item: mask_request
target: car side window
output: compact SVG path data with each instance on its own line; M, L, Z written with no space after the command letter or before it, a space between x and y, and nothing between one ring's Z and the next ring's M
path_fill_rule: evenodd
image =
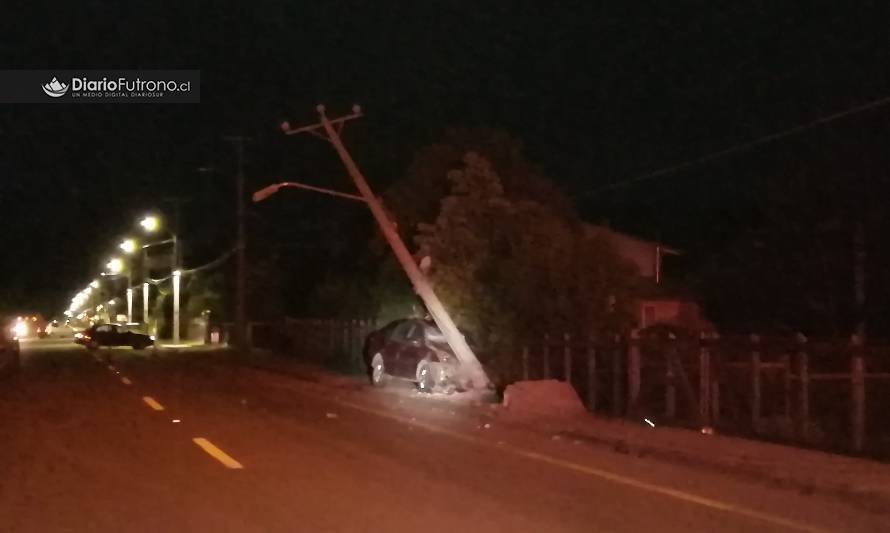
M422 341L424 336L424 329L422 325L414 323L416 324L412 324L412 327L408 334L407 339L409 342L413 342Z
M408 336L414 323L409 322L405 322L398 325L393 331L391 338L393 341L403 342L407 341Z
M111 332L113 328L109 325L101 325L96 328L96 332L104 333Z

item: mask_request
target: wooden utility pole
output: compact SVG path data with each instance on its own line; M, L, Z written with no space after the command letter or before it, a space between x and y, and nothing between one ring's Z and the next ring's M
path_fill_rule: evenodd
M236 293L234 331L234 338L236 346L240 349L248 349L246 326L246 310L247 276L246 249L246 232L244 166L244 144L252 139L242 136L228 136L223 139L232 143L236 149L237 163L236 186L236 213L237 221L236 244Z
M331 142L361 195L369 207L383 235L413 286L415 291L422 300L433 319L442 332L456 356L461 363L461 370L466 380L475 387L481 388L488 385L489 381L480 363L440 301L398 234L394 223L387 215L383 207L370 188L366 180L339 137L339 132L345 122L359 118L362 114L359 106L354 106L352 114L334 119L328 119L323 104L316 107L320 117L320 122L309 126L293 129L286 122L282 126L283 131L288 135L306 132Z

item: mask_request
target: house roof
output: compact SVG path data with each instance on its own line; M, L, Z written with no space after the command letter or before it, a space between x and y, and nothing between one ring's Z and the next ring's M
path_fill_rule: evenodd
M626 233L615 230L607 226L595 224L585 223L585 228L588 233L595 235L606 235L608 238L629 240L654 247L659 247L662 254L673 255L681 255L682 251L668 246L663 243L640 238Z

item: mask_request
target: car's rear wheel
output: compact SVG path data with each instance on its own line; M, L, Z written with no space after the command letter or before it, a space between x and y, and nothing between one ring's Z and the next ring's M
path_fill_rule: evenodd
M373 357L370 364L370 378L372 385L378 387L385 386L387 377L386 370L382 354L376 353Z

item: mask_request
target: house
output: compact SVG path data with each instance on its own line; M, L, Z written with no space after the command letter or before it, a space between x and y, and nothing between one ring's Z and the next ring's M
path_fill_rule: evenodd
M644 328L659 324L664 324L677 326L692 330L712 329L711 324L702 316L698 302L690 295L665 286L663 271L664 257L681 255L681 252L662 243L647 240L617 231L607 226L588 224L585 229L589 236L605 240L619 256L636 266L639 276L644 279L644 296L638 300L634 311L638 328Z

